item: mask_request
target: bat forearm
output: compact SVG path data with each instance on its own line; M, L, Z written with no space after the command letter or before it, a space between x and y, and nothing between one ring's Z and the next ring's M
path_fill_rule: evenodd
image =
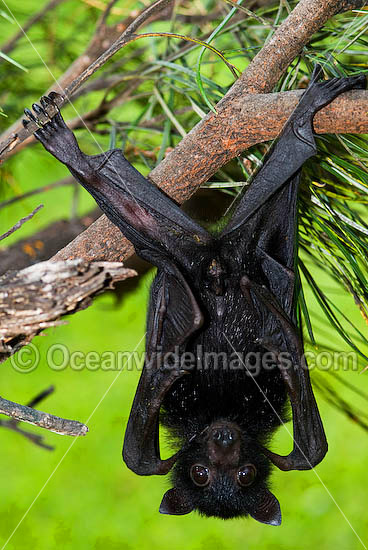
M161 405L166 394L173 384L183 373L175 368L168 370L162 367L152 366L149 361L145 366L136 393L127 426L123 449L123 458L128 467L139 475L166 475L176 461L177 453L165 460L161 460L159 445L159 415Z

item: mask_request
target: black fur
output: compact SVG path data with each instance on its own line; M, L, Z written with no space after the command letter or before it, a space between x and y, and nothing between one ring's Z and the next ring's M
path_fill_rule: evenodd
M230 221L219 236L212 236L192 220L174 203L133 168L118 149L92 157L84 154L59 113L46 123L40 120L36 136L46 149L67 166L79 182L90 192L107 215L133 243L138 254L159 268L152 286L147 325L146 361L133 404L124 442L123 457L128 466L140 475L166 474L172 469L173 488L164 495L159 511L168 514L186 514L195 509L204 515L225 518L249 515L265 524L279 525L281 521L280 505L267 487L271 462L283 470L311 468L322 460L327 450L327 443L303 357L303 347L295 322L294 274L296 257L297 197L300 171L304 162L316 152L312 123L314 114L344 91L366 86L363 76L318 82L322 69L317 66L307 89L284 129L277 143L247 191L242 194ZM286 456L278 455L267 449L274 431L284 420L289 397L293 418L293 450ZM161 460L159 448L159 419L175 440L177 451L170 459ZM28 119L47 116L48 107L56 97L54 93L34 107L35 116L26 109Z

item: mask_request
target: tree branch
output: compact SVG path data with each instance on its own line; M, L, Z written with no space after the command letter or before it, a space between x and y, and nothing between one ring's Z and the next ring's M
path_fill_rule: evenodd
M60 4L66 0L50 0L42 9L31 17L23 24L21 29L8 41L0 47L0 51L5 54L9 54L14 48L19 40L24 37L30 28L44 17L46 13L52 10ZM1 58L0 58L0 63L5 61Z
M236 96L224 112L217 115L210 115L182 140L178 146L151 172L149 178L175 200L180 203L184 202L196 191L200 184L206 181L224 164L252 145L276 138L303 93L299 90L272 94L253 94ZM88 261L98 260L113 261L121 261L129 257L134 251L132 245L122 236L120 231L103 215L86 230L53 257L54 261L81 257ZM315 129L317 133L368 133L368 114L367 109L368 91L352 91L341 96L315 116Z
M54 385L50 387L38 394L25 406L0 398L0 412L12 418L9 420L0 420L0 426L15 432L25 437L38 446L51 451L55 448L46 444L42 435L27 431L18 426L20 421L29 422L28 418L31 417L31 423L58 433L62 433L54 428L60 428L60 424L63 428L62 435L69 435L76 436L85 435L88 431L88 427L76 421L71 421L57 417L38 411L34 411L34 406L38 403L42 401L54 391ZM41 418L42 424L33 422L34 418Z
M265 93L270 92L290 63L295 58L317 30L323 26L332 16L344 10L361 7L367 3L363 0L350 1L344 0L301 0L293 11L253 60L246 70L216 107L217 114L210 112L150 174L150 179L178 202L182 203L194 193L196 189L226 163L251 145L276 137L296 104L301 92L290 92L262 97ZM89 260L100 259L119 261L133 254L133 248L127 240L121 238L120 232L106 217L102 217L56 255L54 259L63 259L81 257ZM315 131L322 133L334 133L343 132L364 133L368 131L367 92L352 92L340 97L315 117Z
M122 48L140 26L145 23L153 20L168 6L173 3L173 0L157 0L146 8L137 16L128 18L112 27L106 27L104 15L101 19L95 34L86 50L71 66L64 74L46 93L56 89L65 96L65 100L69 98L84 82L118 51ZM0 160L4 158L16 147L27 139L34 139L32 134L36 129L36 125L30 124L26 129L21 127L21 119L16 122L1 136L0 151Z
M16 231L22 227L22 225L34 217L35 214L42 208L44 208L42 204L37 207L28 215L22 218L12 227L7 231L4 234L0 235L0 241L1 241L9 236Z
M94 296L102 291L112 287L113 283L136 275L135 271L123 268L122 264L99 262L90 263L80 260L75 260L66 262L42 262L15 273L8 273L0 279L0 363L28 342L43 329L60 324L60 319L63 315L73 313L89 306Z
M78 436L86 435L88 428L87 426L77 421L64 419L50 414L39 411L28 406L21 405L17 403L10 401L0 397L0 413L10 417L17 422L25 422L43 428L61 435ZM22 433L39 444L40 444L40 436L36 436L36 440L33 438L34 434L22 431ZM15 424L10 422L4 426L16 431L20 431Z

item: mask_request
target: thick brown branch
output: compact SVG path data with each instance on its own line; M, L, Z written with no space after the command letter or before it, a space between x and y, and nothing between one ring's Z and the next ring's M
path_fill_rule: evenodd
M178 202L182 203L191 196L200 184L204 182L224 164L252 145L274 139L279 133L303 92L298 91L269 94L258 94L240 95L234 98L225 110L199 124L203 128L198 130L198 126L182 140L180 144L150 173L150 179ZM105 216L101 217L71 243L55 255L54 259L61 260L81 257L89 261L95 260L120 261L133 253L133 246L122 236L120 232ZM368 91L352 91L341 96L315 116L315 130L319 133L368 133L368 114L367 109Z
M137 274L132 270L123 268L122 264L101 262L88 263L82 260L75 260L67 262L42 262L18 272L6 275L0 280L0 361L4 360L15 352L43 329L60 324L60 319L63 315L73 313L89 306L94 296L102 291L112 287L114 282L123 280Z

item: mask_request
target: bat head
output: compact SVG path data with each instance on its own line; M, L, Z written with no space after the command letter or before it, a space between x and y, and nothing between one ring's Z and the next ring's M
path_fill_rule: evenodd
M165 493L160 508L161 513L173 515L184 515L196 509L201 515L218 517L225 519L249 515L260 522L272 525L281 525L281 514L279 502L266 486L266 482L270 469L269 461L263 454L254 440L246 436L236 424L225 420L221 420L212 423L201 435L196 437L187 448L180 454L172 474L174 487Z

